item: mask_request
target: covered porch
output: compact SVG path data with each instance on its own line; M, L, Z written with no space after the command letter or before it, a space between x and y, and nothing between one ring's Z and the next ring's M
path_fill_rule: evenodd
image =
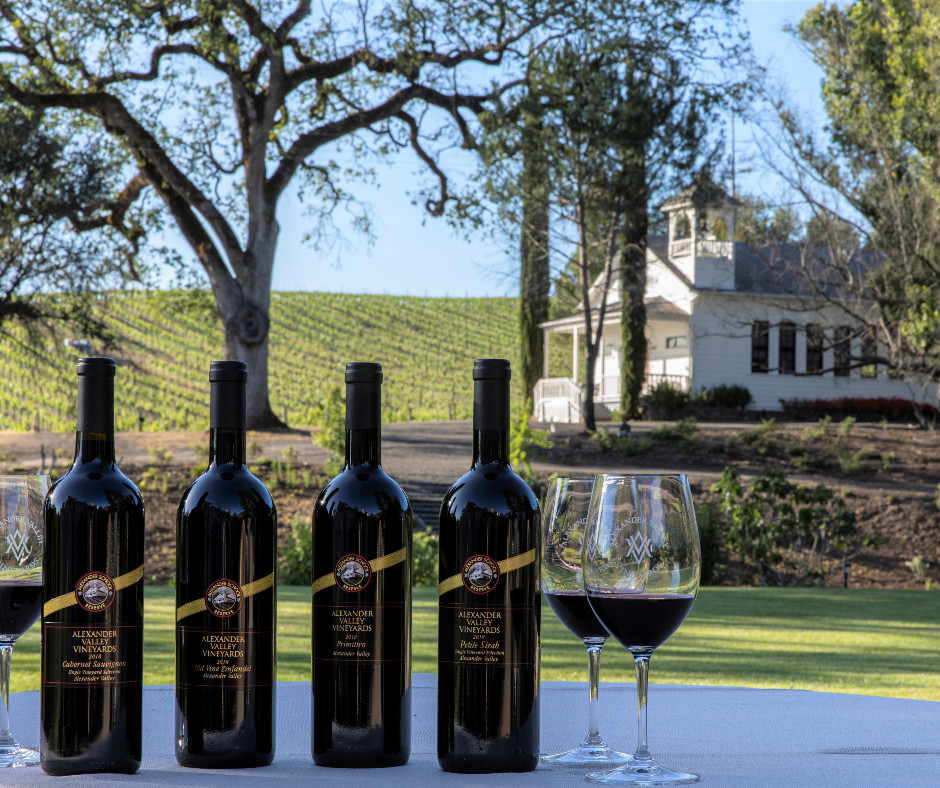
M542 378L538 381L533 392L534 417L541 422L576 423L582 420L584 396L584 315L580 312L540 324L544 333ZM662 298L647 300L647 362L642 394L665 381L677 389L689 389L691 370L688 314ZM606 314L594 371L594 401L596 419L607 419L620 405L622 352L620 329L620 310L618 304ZM557 375L558 364L551 365L550 350L550 336L559 334L571 336L569 375ZM550 376L553 367L556 374Z

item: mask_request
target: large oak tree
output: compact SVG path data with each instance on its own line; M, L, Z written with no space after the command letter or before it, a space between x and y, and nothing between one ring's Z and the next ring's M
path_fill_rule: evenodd
M571 3L566 0L404 0L371 4L338 1L313 7L311 0L152 0L105 0L92 4L71 0L0 0L0 90L27 107L69 109L99 123L127 152L125 182L85 227L109 226L133 233L125 221L128 209L149 192L155 192L207 275L224 328L226 356L249 364L249 425L258 427L277 423L267 395L270 290L279 234L278 205L290 188L298 188L322 219L355 192L345 186L335 149L345 143L347 158L368 167L368 155L409 146L437 180L438 193L425 204L432 214L441 214L453 197L429 141L449 125L467 148L473 145L471 118L502 85L513 84L529 53Z

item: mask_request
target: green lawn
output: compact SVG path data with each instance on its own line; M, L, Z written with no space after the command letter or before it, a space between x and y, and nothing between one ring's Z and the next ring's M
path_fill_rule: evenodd
M921 591L810 589L707 588L702 591L689 618L672 639L652 658L653 682L806 689L940 700L940 595ZM309 676L309 588L279 587L278 676L284 680L306 680ZM150 587L146 588L145 683L173 683L173 588ZM546 605L543 611L542 646L542 677L547 680L584 680L587 674L584 647L560 625ZM414 671L436 672L436 589L421 588L414 592ZM39 629L37 625L21 639L14 650L11 689L17 691L39 688ZM602 681L632 681L633 669L624 649L611 642L602 660Z

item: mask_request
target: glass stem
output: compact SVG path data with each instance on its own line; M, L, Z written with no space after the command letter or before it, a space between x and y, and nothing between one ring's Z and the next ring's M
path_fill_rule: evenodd
M598 695L599 681L599 668L601 652L604 644L603 642L592 642L585 640L589 662L589 729L582 746L603 746L603 741L600 736L599 729Z
M16 742L10 732L9 701L9 688L10 664L13 645L8 642L0 642L0 748L15 746Z
M650 754L647 742L647 704L648 678L650 651L640 653L633 653L636 670L636 682L638 706L637 719L637 747L633 760L654 762Z

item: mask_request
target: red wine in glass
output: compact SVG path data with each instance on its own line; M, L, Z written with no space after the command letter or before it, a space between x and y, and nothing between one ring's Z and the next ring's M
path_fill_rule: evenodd
M38 619L40 614L42 585L41 581L35 582L25 582L7 581L0 579L0 639L7 640L16 639L27 631Z
M594 640L606 640L610 635L598 619L590 605L586 596L582 591L546 591L545 596L552 610L564 626L574 635L583 641Z

